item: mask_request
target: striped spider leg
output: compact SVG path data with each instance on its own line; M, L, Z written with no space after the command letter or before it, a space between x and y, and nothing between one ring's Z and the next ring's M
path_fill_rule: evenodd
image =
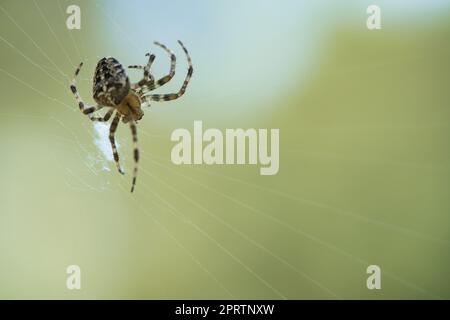
M187 49L185 47L182 42L178 40L178 42L184 51L187 58L188 64L188 71L185 79L181 88L177 93L161 94L151 94L144 92L142 99L143 103L147 103L151 101L167 101L174 100L180 97L184 94L188 84L193 74L193 70L192 61ZM152 90L168 82L174 75L169 74L169 75L164 77L157 81L155 87L150 89ZM173 64L174 66L174 60L172 60ZM174 74L174 70L173 73Z
M135 165L134 167L133 178L132 183L131 192L133 192L135 187L137 174L139 157L139 151L137 143L137 129L136 125L134 121L130 121L130 126L132 134L133 144L133 152Z
M155 55L153 54L147 53L146 56L150 57L146 66L136 65L131 65L127 67L129 68L140 69L144 69L144 74L143 79L142 79L137 83L133 85L132 84L132 88L138 90L142 87L146 86L148 87L153 86L154 82L154 78L150 73L150 69L155 59Z
M80 71L83 64L81 62L76 70L70 88L76 99L78 103L80 111L84 114L88 116L91 121L98 122L106 122L110 119L114 112L114 108L112 108L102 117L93 116L94 112L103 108L105 106L98 105L94 106L90 106L85 103L79 94L76 85L76 78ZM118 125L120 119L120 115L117 113L113 120L110 127L109 139L112 147L113 155L116 165L118 169L119 173L124 174L124 173L120 166L119 157L116 146L115 141L114 135Z

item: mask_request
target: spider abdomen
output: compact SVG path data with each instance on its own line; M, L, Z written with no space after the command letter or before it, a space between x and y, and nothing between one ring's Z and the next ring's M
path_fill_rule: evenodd
M115 106L120 104L130 91L130 84L129 79L122 65L114 58L110 57L106 57L101 59L97 64L94 75L93 82L93 98L98 104L106 106Z

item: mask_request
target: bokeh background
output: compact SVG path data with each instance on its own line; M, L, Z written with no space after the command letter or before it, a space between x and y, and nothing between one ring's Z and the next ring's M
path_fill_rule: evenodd
M132 1L0 0L0 82L1 94L0 127L0 298L203 299L389 299L450 298L449 165L450 103L450 5L448 1L205 1ZM121 125L116 136L126 176L119 176L111 159L105 126L95 125L80 113L68 85L78 62L85 61L78 83L80 94L92 104L91 90L93 70L100 56L114 56L125 65L145 63L144 53L151 51L157 55L153 70L156 77L168 72L169 60L165 52L151 44L157 39L178 53L177 76L158 93L177 91L187 70L186 59L175 40L182 39L192 55L195 72L185 96L173 102L153 103L138 126L141 160L136 192L131 195L132 147L129 126ZM280 128L280 172L274 176L260 176L258 166L176 166L170 162L171 132L178 127L192 129L194 120L202 120L205 128ZM372 3L381 6L382 30L370 31L366 28L366 7ZM82 290L66 289L66 268L73 263L81 267ZM382 272L382 290L366 289L367 265L380 265ZM72 3L81 6L81 30L66 29L66 7ZM139 80L141 73L130 70L131 80Z

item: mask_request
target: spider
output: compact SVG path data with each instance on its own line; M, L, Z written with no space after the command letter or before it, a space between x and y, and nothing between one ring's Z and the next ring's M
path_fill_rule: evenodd
M188 69L186 77L180 89L177 93L164 94L150 94L151 91L162 86L171 80L175 76L176 57L174 53L164 45L158 42L153 43L165 50L170 55L171 63L169 74L155 81L154 77L150 72L150 68L155 59L155 55L147 52L148 60L146 66L136 65L128 66L128 68L139 69L143 69L143 77L140 81L131 84L123 66L114 57L107 57L100 59L96 66L93 81L93 98L98 105L93 106L87 105L79 95L76 86L76 78L79 73L83 63L81 63L76 70L70 88L78 103L80 111L92 121L107 122L115 112L109 131L109 138L111 145L114 159L119 173L124 174L120 166L119 157L115 142L115 133L120 120L124 123L129 123L131 130L134 146L134 159L135 163L131 191L133 192L136 184L137 170L139 158L139 150L137 144L137 129L136 124L138 120L142 119L144 113L141 107L145 105L149 105L149 101L168 101L176 99L183 95L192 76L193 72L192 62L187 50L181 41L178 41L186 55L188 64ZM108 106L109 110L101 117L94 116L94 112L103 108Z

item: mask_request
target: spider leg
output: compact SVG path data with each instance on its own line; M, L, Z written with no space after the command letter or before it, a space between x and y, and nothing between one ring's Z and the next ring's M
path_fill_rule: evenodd
M189 67L188 70L187 74L182 86L178 92L177 93L163 94L153 94L145 95L143 99L143 102L152 101L168 101L176 99L182 96L185 92L187 86L192 76L193 72L192 62L188 52L181 41L178 41L186 55Z
M95 122L107 122L111 117L114 111L114 109L110 109L103 117L90 117L90 121L91 120Z
M110 127L109 138L112 148L115 163L119 172L119 173L124 174L120 166L119 160L119 156L117 150L115 142L115 136L114 136L120 120L120 114L116 113L116 114L112 122Z
M133 192L135 187L137 175L138 166L139 156L139 151L137 143L137 129L136 125L134 121L130 121L130 127L131 129L134 146L134 157L135 165L134 170L132 183L131 192Z
M149 59L146 66L144 68L144 79L142 80L149 81L154 81L153 77L150 75L150 71L151 65L152 65L154 61L156 56L153 54L148 53L145 55L149 57Z
M151 90L153 90L163 85L168 82L174 77L175 73L176 61L176 57L174 53L168 48L164 45L158 42L154 42L154 44L159 46L163 49L170 55L171 63L169 74L157 80Z
M140 69L144 69L144 74L143 79L142 79L138 82L134 84L132 84L132 88L134 89L138 89L141 87L146 86L148 87L153 86L154 80L153 76L150 74L150 70L151 66L155 59L155 55L147 53L146 56L150 57L146 66L136 65L131 65L127 67L129 68Z
M79 73L83 64L84 63L80 63L80 64L76 70L75 73L74 77L70 86L70 89L74 95L78 103L79 107L80 110L83 114L88 115L89 118L92 118L92 113L104 107L102 106L92 106L85 104L78 92L76 86L76 77Z
M147 69L149 70L151 66L155 59L155 55L154 54L146 53L146 55L144 55L149 57L149 59L146 66L138 65L132 65L128 66L128 68L143 69Z

